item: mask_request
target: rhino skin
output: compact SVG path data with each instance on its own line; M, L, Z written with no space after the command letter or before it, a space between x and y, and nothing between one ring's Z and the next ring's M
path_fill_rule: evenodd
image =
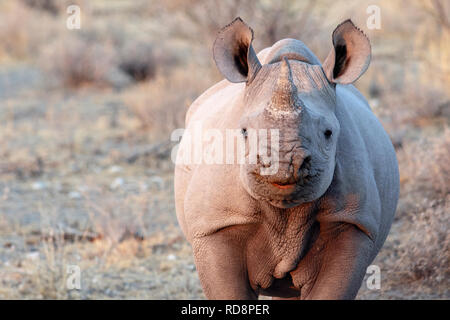
M175 196L177 217L183 233L192 246L196 266L205 296L209 299L257 299L259 295L293 299L354 299L362 283L366 270L381 248L388 234L396 209L399 193L398 163L391 141L360 92L351 84L367 70L371 55L370 40L348 19L333 31L331 52L322 65L316 57L300 40L284 39L256 54L252 46L253 32L239 17L219 32L213 50L215 62L225 79L208 89L190 106L186 118L186 130L201 122L202 130L215 129L223 133L225 129L241 129L244 137L248 128L278 128L280 132L279 147L279 168L275 175L263 176L257 171L268 164L260 161L256 164L226 164L182 163L178 158L175 167ZM178 153L189 144L184 136L180 141Z

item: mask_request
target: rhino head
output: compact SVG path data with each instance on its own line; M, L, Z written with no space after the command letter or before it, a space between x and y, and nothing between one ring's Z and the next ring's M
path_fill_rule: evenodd
M365 71L369 65L371 53L370 44L366 36L349 20L342 23L335 29L332 36L333 48L322 65L308 48L300 41L291 39L287 40L281 51L272 53L262 66L252 46L253 31L239 17L220 31L213 47L214 60L221 74L231 82L246 82L243 98L242 113L239 124L246 143L250 139L249 134L250 130L276 129L278 133L277 142L268 135L268 152L278 151L277 171L267 175L260 174L262 169L272 165L263 157L258 155L255 162L247 161L240 167L240 178L245 189L254 198L267 201L276 207L287 208L317 199L323 195L332 182L336 161L336 149L341 125L336 116L336 84L349 84L357 80Z

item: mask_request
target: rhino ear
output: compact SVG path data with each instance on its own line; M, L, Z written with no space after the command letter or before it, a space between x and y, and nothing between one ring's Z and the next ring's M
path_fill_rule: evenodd
M250 82L254 77L261 67L260 63L252 46L253 34L253 30L238 17L232 22L220 31L214 43L213 50L213 56L216 64L219 70L224 77L231 82L237 83L240 82Z
M329 81L333 83L346 84L354 83L368 68L371 58L371 47L368 39L361 30L356 27L350 19L348 19L335 28L332 37L333 47L323 64L323 69Z

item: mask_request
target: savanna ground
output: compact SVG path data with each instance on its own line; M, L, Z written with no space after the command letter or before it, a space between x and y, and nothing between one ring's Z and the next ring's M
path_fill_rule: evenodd
M369 70L357 83L387 130L396 148L401 174L401 196L394 225L384 247L374 262L381 268L381 290L369 290L364 282L358 299L450 299L449 267L450 151L450 4L446 1L373 1L381 9L381 29L367 30L367 1L280 1L198 0L142 1L120 0L112 1L0 0L0 299L109 299L204 299L189 247L177 225L174 206L170 132L184 126L184 115L190 103L203 91L220 79L211 57L211 46L217 30L239 15L255 29L255 46L258 51L280 39L290 37L301 39L323 60L331 47L331 32L338 23L349 17L367 33L372 42L373 58ZM66 29L67 5L74 3L81 7L81 30ZM71 265L79 266L81 273L81 290L68 290L66 285Z

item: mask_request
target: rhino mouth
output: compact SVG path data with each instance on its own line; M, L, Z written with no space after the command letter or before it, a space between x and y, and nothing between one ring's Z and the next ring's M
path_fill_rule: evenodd
M279 189L281 189L283 190L295 188L296 184L297 183L280 183L272 182L271 185Z
M289 194L293 192L301 185L301 181L292 177L286 178L272 177L268 177L262 176L256 173L253 173L253 179L260 185L265 186L265 188L269 187L271 189L275 190L284 194Z
M294 200L295 198L304 196L313 190L312 186L314 186L320 178L320 171L313 171L311 170L308 175L304 176L294 177L292 176L288 178L262 176L256 173L251 174L253 180L256 184L254 188L254 192L261 196L268 196L270 193L270 198L281 200Z
M250 195L256 199L266 201L278 208L289 208L294 207L302 203L314 200L315 188L312 186L317 185L317 179L320 179L320 175L316 174L296 180L292 178L288 179L277 179L265 177L252 172L251 174L247 174L247 181L246 188Z
M320 176L320 171L313 172L311 169L306 175L296 177L290 176L292 177L286 178L269 177L262 176L254 172L253 175L256 180L261 183L267 183L272 186L282 190L293 188L296 186L303 186L308 184L312 182Z
M299 180L292 177L291 178L285 179L279 180L281 179L270 179L268 180L269 184L279 189L284 190L295 188L295 186L299 184L300 181Z

